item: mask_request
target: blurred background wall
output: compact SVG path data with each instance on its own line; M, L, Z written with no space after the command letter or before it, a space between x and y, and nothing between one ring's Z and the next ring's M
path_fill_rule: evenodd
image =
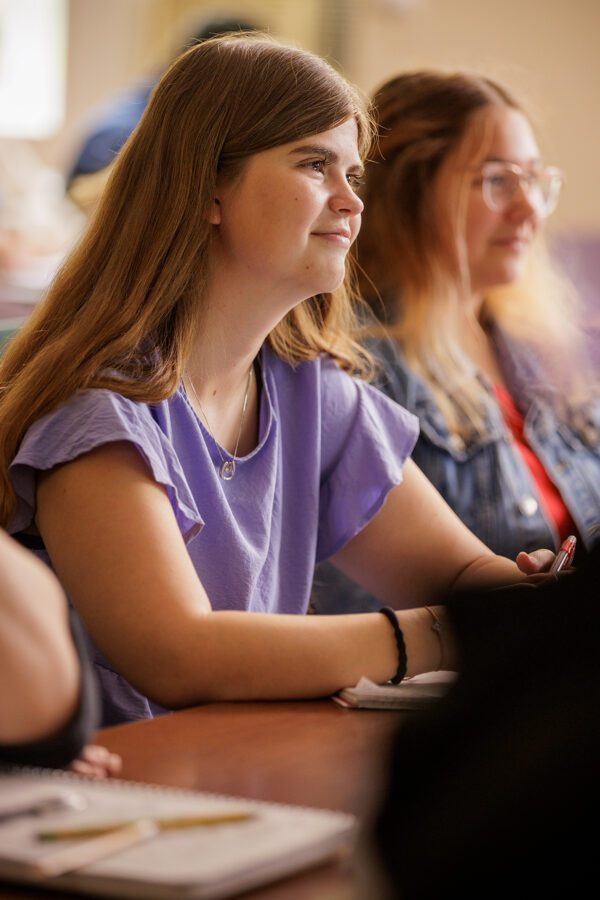
M424 66L467 68L494 75L524 98L533 114L547 159L564 167L568 182L551 227L563 230L600 231L600 169L598 165L600 58L597 39L600 34L600 0L503 0L502 4L475 0L236 0L221 2L205 0L69 0L69 18L66 119L62 131L42 147L45 157L62 166L66 165L90 107L154 68L162 66L178 45L188 25L205 13L229 10L265 25L272 33L328 56L357 84L368 92L398 70Z
M65 172L98 104L141 77L162 68L181 44L184 35L202 16L214 13L231 13L256 22L275 35L325 55L366 92L371 92L381 81L400 70L426 66L474 69L494 76L516 92L532 113L547 162L563 167L567 183L558 210L548 225L570 265L578 266L578 253L592 289L600 280L600 170L596 160L600 128L598 112L600 0L504 0L494 3L483 0L230 0L65 0L67 13L65 121L55 133L34 143L45 161ZM22 0L0 0L0 4L18 3ZM595 264L597 279L589 275Z

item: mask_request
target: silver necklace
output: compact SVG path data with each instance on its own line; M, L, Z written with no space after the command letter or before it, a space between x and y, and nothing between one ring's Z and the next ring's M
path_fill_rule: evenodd
M219 444L214 437L208 418L201 404L196 390L193 381L187 373L186 375L187 380L190 386L211 438L217 449L221 462L219 473L221 478L226 481L232 480L236 472L236 461L238 449L248 404L249 394L253 370L253 365L249 370L246 388L243 403L241 417L234 451L230 460L224 457Z

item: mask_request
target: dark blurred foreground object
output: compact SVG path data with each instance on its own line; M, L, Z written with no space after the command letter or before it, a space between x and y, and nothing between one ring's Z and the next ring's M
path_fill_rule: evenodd
M432 712L407 719L397 736L390 761L389 784L369 837L373 845L369 849L375 879L383 878L377 899L434 900L445 898L569 897L588 894L578 889L595 881L597 852L596 827L600 750L598 722L600 705L600 545L598 541L582 568L542 587L520 586L480 595L458 596L448 604L461 648L463 665L459 682Z
M66 180L68 195L85 212L90 212L105 184L114 158L137 125L145 109L154 86L161 73L157 73L118 95L102 107L74 161ZM195 44L224 33L240 31L256 31L256 25L232 16L223 15L202 21L186 41L180 52Z

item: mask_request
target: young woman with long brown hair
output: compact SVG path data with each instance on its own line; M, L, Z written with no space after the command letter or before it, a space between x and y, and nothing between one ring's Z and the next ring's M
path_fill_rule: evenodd
M439 632L432 629L432 618L443 618L443 609L425 610L453 588L518 581L524 576L515 563L495 556L464 528L408 458L417 435L416 420L358 377L369 361L349 336L353 320L345 258L359 228L362 203L355 192L371 137L370 119L357 92L323 60L257 35L210 40L182 54L161 79L135 132L123 149L89 229L60 272L46 297L8 349L0 370L2 517L12 532L47 556L90 635L103 692L105 724L212 699L323 697L365 675L378 682L437 667L440 657ZM339 617L305 616L315 559L329 558L400 612ZM520 558L522 570L533 574L548 558ZM443 635L446 664L455 664L451 636Z

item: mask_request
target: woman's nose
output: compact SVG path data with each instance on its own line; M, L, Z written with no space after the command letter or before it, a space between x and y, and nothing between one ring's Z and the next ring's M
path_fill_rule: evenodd
M357 215L361 214L364 208L364 204L353 188L345 181L345 185L335 192L331 197L330 204L331 208L338 212L350 215Z
M535 184L526 184L520 182L509 208L509 213L510 217L519 221L529 219L534 219L537 223L543 216L543 211L541 207L541 198L537 197L540 188Z

